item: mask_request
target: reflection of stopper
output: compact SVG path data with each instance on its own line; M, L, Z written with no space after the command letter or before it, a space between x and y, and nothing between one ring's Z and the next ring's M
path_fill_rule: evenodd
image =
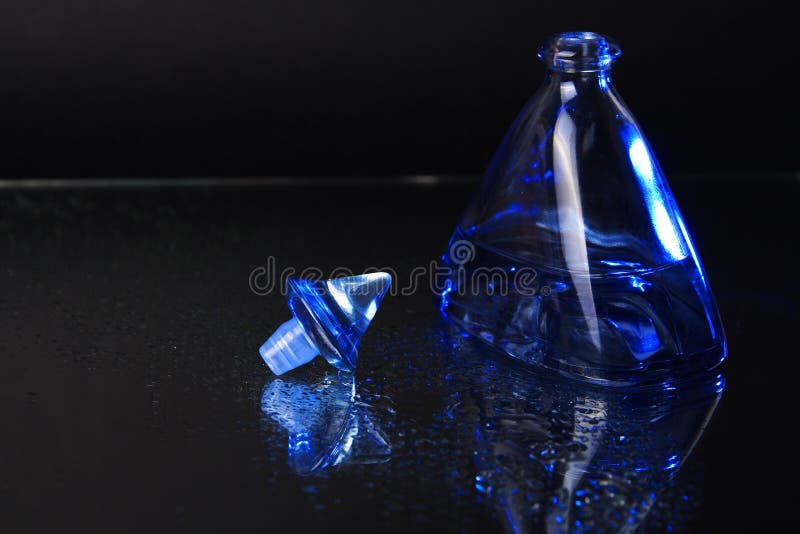
M307 475L344 462L371 463L388 461L391 448L369 417L365 406L355 402L355 381L353 373L338 373L328 372L316 382L294 381L290 378L276 378L266 384L263 391L261 403L262 412L274 420L289 433L288 452L292 467L299 475Z
M353 371L356 365L357 348L379 305L391 284L391 275L382 272L325 281L300 280L291 277L287 284L287 300L294 317L281 325L269 339L260 347L259 351L266 364L274 373L279 375L307 363L319 354L323 355L329 363L342 370Z

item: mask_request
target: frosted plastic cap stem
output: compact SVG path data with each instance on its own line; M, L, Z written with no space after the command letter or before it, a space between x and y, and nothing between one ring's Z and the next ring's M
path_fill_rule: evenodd
M293 318L279 326L275 332L259 349L260 354L267 365L274 374L280 375L313 360L320 352L308 336L300 322L297 318Z

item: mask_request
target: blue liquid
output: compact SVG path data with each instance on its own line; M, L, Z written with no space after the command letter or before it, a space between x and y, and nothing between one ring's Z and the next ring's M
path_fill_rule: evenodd
M509 254L457 230L450 244L459 241L471 247L472 257L467 262L456 262L445 253L444 262L452 271L440 304L442 312L471 334L528 363L564 371L594 380L626 383L647 381L686 374L713 367L723 359L726 351L718 314L703 276L692 256L651 268L644 268L645 261L595 262L591 259L613 257L613 251L590 246L587 254L589 271L579 272L544 267L533 261ZM509 243L499 243L506 249Z

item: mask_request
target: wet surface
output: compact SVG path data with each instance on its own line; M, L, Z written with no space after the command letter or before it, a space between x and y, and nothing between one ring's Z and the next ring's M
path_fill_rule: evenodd
M781 489L793 478L791 460L775 446L792 416L792 329L797 327L799 289L787 234L799 230L792 213L800 182L761 180L758 196L770 202L754 216L752 181L714 182L672 182L716 293L730 342L730 359L716 373L665 389L630 393L589 388L526 369L461 336L440 318L425 285L411 295L388 295L363 339L354 383L318 358L313 364L277 378L268 374L257 348L291 314L277 291L260 295L250 289L251 271L275 258L275 269L318 267L326 276L336 268L391 267L405 283L414 266L426 266L441 254L470 189L465 185L368 187L274 187L0 192L0 415L4 423L0 460L0 531L304 531L308 530L399 531L424 527L452 531L517 529L534 531L607 527L614 531L638 526L645 532L777 527L789 518L780 512L792 497Z

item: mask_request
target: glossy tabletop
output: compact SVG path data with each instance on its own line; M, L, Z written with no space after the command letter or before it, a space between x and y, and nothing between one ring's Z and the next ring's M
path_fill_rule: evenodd
M800 322L796 252L798 179L784 175L672 177L671 183L715 291L730 345L729 358L713 374L647 391L595 388L525 368L462 335L439 316L425 273L440 256L474 184L471 180L312 181L308 180L168 183L142 182L123 187L88 181L76 188L30 183L0 189L0 419L0 532L217 531L271 532L342 531L558 531L566 526L604 531L679 532L788 527L793 494L783 489L795 478L789 427L795 423L795 334ZM362 340L355 377L339 373L322 359L279 377L272 376L259 356L258 347L290 314L280 290L284 275L360 273L369 268L390 269L397 278Z

